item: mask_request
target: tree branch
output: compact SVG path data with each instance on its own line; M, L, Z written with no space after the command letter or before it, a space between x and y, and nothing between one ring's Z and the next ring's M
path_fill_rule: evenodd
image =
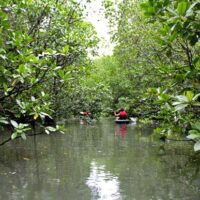
M7 139L1 143L0 142L0 146L2 146L7 143L11 141L12 140L10 136L8 139ZM40 133L34 134L36 133L32 134L28 134L27 136L34 136L44 134L42 132ZM21 136L18 136L14 139L18 139L22 137Z

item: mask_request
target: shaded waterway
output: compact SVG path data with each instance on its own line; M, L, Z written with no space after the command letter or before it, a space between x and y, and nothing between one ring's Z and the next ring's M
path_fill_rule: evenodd
M84 125L77 122L66 123L66 134L61 134L41 135L34 137L29 137L26 142L20 139L9 143L0 148L0 199L5 200L92 200L196 200L200 200L200 160L198 156L193 153L191 144L183 142L172 142L164 144L162 142L154 140L150 137L152 130L144 126L140 128L133 124L125 125L117 125L111 120L106 120L98 122L93 126Z

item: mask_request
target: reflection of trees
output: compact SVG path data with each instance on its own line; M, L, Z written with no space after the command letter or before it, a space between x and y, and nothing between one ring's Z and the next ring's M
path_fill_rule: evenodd
M34 156L34 151L31 151L31 149L34 150L34 146L29 141L27 147L22 147L23 143L22 138L18 140L14 141L6 145L1 148L0 155L1 160L0 171L2 172L0 175L0 181L1 187L0 191L2 200L3 199L11 199L12 195L14 199L19 199L23 197L22 193L24 192L29 185L30 184L28 179L27 178L31 173L32 175L32 169L30 170L29 171L30 161L33 165L35 162L35 160L33 160ZM37 186L39 181L37 181L36 184ZM37 178L37 173L34 173L36 176Z
M198 195L199 162L200 158L192 152L188 153L189 152L185 144L175 145L175 143L166 143L161 155L158 149L159 143L157 143L147 136L141 130L134 127L127 126L127 134L125 139L114 136L115 128L114 124L108 124L97 124L93 127L71 124L67 126L67 135L55 134L49 136L43 135L34 138L32 137L25 142L18 140L8 144L1 148L0 155L0 182L1 186L0 191L1 195L5 199L10 199L10 195L14 195L20 199L19 195L24 196L24 199L29 199L33 200L40 199L46 199L47 195L54 199L72 199L77 199L77 195L81 199L91 199L91 192L85 183L90 174L90 166L93 159L96 163L96 167L100 170L98 174L104 173L108 178L116 177L119 183L121 198L134 199L149 200L150 198L164 200L188 197L188 199L197 200L196 195ZM102 170L98 166L104 166ZM8 172L16 172L14 175ZM8 173L5 175L1 173Z
M181 179L180 181L189 186L199 178L200 174L200 158L198 153L196 153L192 152L194 151L187 149L191 147L184 142L171 142L171 144L163 145L158 149L162 148L162 152L163 152L162 156L160 156L160 161L165 163L168 168L169 168L166 172L168 171L176 176ZM185 148L182 147L185 146Z
M115 145L112 159L105 160L106 166L106 170L110 171L118 176L119 178L122 194L128 194L130 199L150 199L150 197L153 199L176 199L184 197L188 197L188 199L200 199L196 196L199 194L198 187L192 174L196 173L196 177L200 176L198 171L199 167L199 162L191 162L187 167L186 164L191 158L192 152L190 154L185 144L181 144L178 149L176 146L172 145L167 149L162 149L162 154L158 149L159 141L158 143L149 138L147 133L143 134L140 130L134 129L132 133L128 129L126 147L120 145L120 139Z

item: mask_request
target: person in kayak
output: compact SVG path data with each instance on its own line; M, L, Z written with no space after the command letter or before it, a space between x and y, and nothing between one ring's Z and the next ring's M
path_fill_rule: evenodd
M89 117L90 115L90 113L85 111L84 112L80 112L80 115L87 117L85 116Z
M123 109L125 108L121 108L119 111L114 113L115 115L116 116L120 118L118 119L127 119L127 114L125 110Z
M93 122L92 121L91 113L90 113L86 111L82 111L84 112L80 112L80 123L83 124L87 124L92 125Z

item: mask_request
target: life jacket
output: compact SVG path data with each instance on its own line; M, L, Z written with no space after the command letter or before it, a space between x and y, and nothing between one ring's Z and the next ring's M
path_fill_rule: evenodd
M84 116L88 116L90 114L87 112L83 112L83 113Z
M127 113L124 111L120 111L119 116L119 118L125 119L127 117Z
M83 116L89 116L89 112L81 112L79 113Z

